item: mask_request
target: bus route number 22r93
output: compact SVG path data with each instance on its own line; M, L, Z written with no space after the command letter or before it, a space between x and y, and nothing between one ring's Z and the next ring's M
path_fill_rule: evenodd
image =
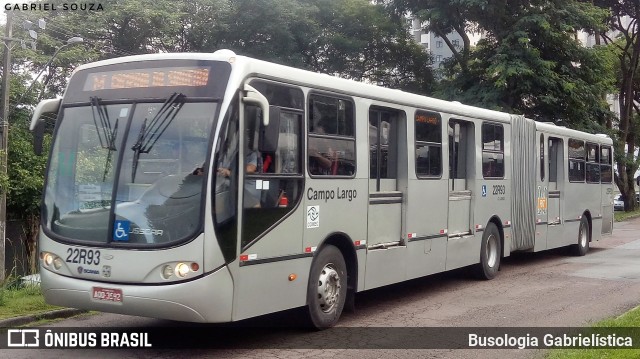
M505 195L506 193L506 186L504 185L493 185L493 195Z
M100 252L99 250L71 248L68 248L66 262L71 263L83 264L88 265L98 265L100 262Z

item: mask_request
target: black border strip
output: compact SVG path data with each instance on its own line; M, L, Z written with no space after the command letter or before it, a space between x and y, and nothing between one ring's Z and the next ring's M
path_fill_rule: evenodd
M592 217L592 219L601 219L604 217L602 216L596 216Z
M419 236L421 237L410 238L409 237L408 242L412 242L425 240L443 237L447 237L447 234L433 234L435 235Z
M576 222L581 221L582 218L578 219L568 219L564 220L565 223Z
M374 192L369 194L370 199L371 198L393 198L398 197L402 198L403 197L403 193L401 192L395 191L393 192Z
M314 251L309 253L305 253L290 255L260 259L250 260L244 261L240 261L239 264L240 267L252 265L263 264L297 259L309 257L313 257Z
M483 232L484 230L484 228L476 228L475 230L476 234L478 232Z
M355 246L355 249L358 250L365 249L367 248L366 245L358 245L360 246Z
M369 204L372 205L383 204L387 204L402 203L402 199L401 197L399 198L379 198L381 199L374 198L370 198L369 200Z
M546 221L542 222L537 222L536 225L546 225L549 223Z
M506 224L502 226L504 227L502 228L510 228L511 226L509 223L508 225Z

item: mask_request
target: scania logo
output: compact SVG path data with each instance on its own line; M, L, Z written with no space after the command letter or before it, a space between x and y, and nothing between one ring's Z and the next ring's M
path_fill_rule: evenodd
M99 271L94 269L85 269L81 266L80 266L77 268L78 274L99 274Z

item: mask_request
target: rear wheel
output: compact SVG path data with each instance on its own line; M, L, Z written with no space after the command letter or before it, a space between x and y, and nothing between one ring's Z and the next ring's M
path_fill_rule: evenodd
M589 228L589 224L587 218L583 215L581 219L578 234L578 242L572 246L572 254L578 256L584 256L589 250L589 245L590 239L589 232L590 232Z
M328 328L336 324L341 314L345 304L347 289L347 274L345 261L339 249L332 245L327 245L321 249L314 260L311 269L307 291L308 317L310 326L316 329L323 329Z
M501 240L500 233L494 223L489 223L486 227L483 233L480 256L480 263L476 265L475 271L478 278L487 280L492 279L496 276L500 265L501 253Z

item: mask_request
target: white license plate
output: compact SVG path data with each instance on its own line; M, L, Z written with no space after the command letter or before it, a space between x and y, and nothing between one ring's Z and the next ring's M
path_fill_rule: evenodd
M110 288L98 287L92 287L92 299L101 301L118 302L118 303L122 302L123 297L121 289Z

